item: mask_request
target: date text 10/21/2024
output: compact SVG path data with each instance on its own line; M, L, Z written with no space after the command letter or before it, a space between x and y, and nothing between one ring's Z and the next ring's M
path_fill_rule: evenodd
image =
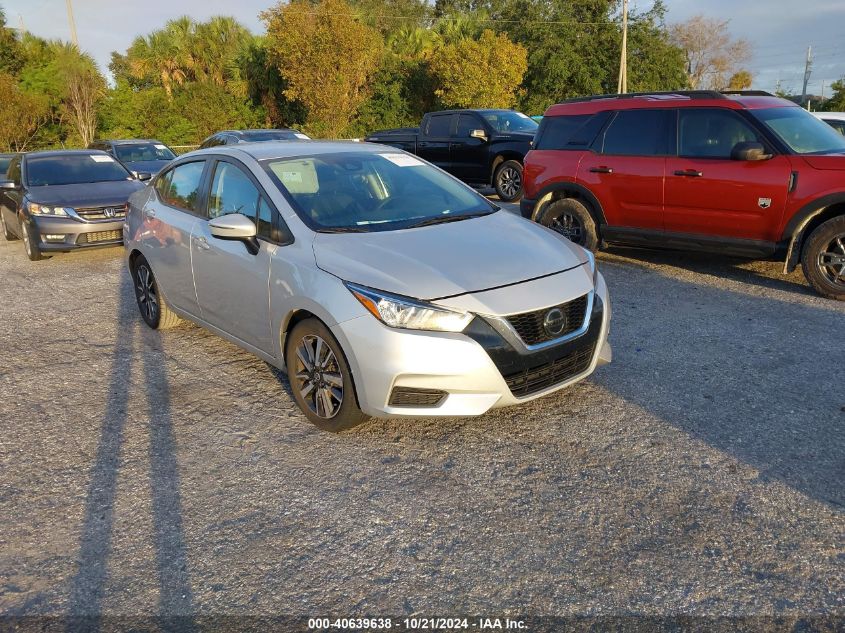
M509 618L435 618L414 617L402 619L382 618L313 618L308 620L308 630L375 630L373 629L408 631L426 630L441 631L464 630L526 630L528 625L522 620L513 620Z

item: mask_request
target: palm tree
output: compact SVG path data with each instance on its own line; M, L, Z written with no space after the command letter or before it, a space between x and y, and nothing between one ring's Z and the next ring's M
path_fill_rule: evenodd
M174 84L182 85L185 81L187 76L187 61L180 48L176 43L172 34L166 30L158 30L145 37L141 36L136 38L128 50L129 66L132 73L136 78L141 79L152 76L159 80L168 97L172 101L172 91Z

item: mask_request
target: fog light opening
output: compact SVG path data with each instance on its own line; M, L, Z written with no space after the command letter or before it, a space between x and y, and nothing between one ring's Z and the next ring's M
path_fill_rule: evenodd
M66 235L64 234L47 234L43 236L45 237L46 241L51 242L61 242L65 241Z

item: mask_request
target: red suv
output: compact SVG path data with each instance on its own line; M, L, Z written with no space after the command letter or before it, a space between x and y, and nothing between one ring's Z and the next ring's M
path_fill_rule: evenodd
M592 251L606 243L677 249L692 249L784 262L784 273L793 270L800 260L807 280L821 295L845 301L845 137L793 103L764 92L685 91L681 92L597 96L566 101L548 108L524 164L525 196L521 203L521 214L556 230Z

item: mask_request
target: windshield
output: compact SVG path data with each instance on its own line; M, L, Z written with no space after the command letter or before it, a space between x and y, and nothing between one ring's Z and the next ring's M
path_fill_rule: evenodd
M241 139L245 142L258 142L278 140L292 140L296 139L305 140L309 140L308 136L294 130L269 130L265 131L241 132Z
M409 154L387 151L383 153L351 152L266 161L266 167L280 189L287 194L299 216L314 230L330 232L370 232L403 229L426 224L454 221L494 212L496 208L484 198L450 176Z
M129 172L110 156L103 154L76 154L39 157L29 157L26 163L27 182L30 187L129 180L133 179Z
M838 133L834 129L800 107L784 107L758 110L751 110L754 116L762 122L793 151L799 154L819 154L845 152L845 137Z
M169 148L162 144L154 143L138 143L136 144L118 144L114 147L117 157L122 161L126 163L152 161L169 161L174 159L175 155Z
M498 133L511 133L515 132L528 133L534 134L538 127L538 123L526 115L520 112L510 111L481 111L481 115Z

